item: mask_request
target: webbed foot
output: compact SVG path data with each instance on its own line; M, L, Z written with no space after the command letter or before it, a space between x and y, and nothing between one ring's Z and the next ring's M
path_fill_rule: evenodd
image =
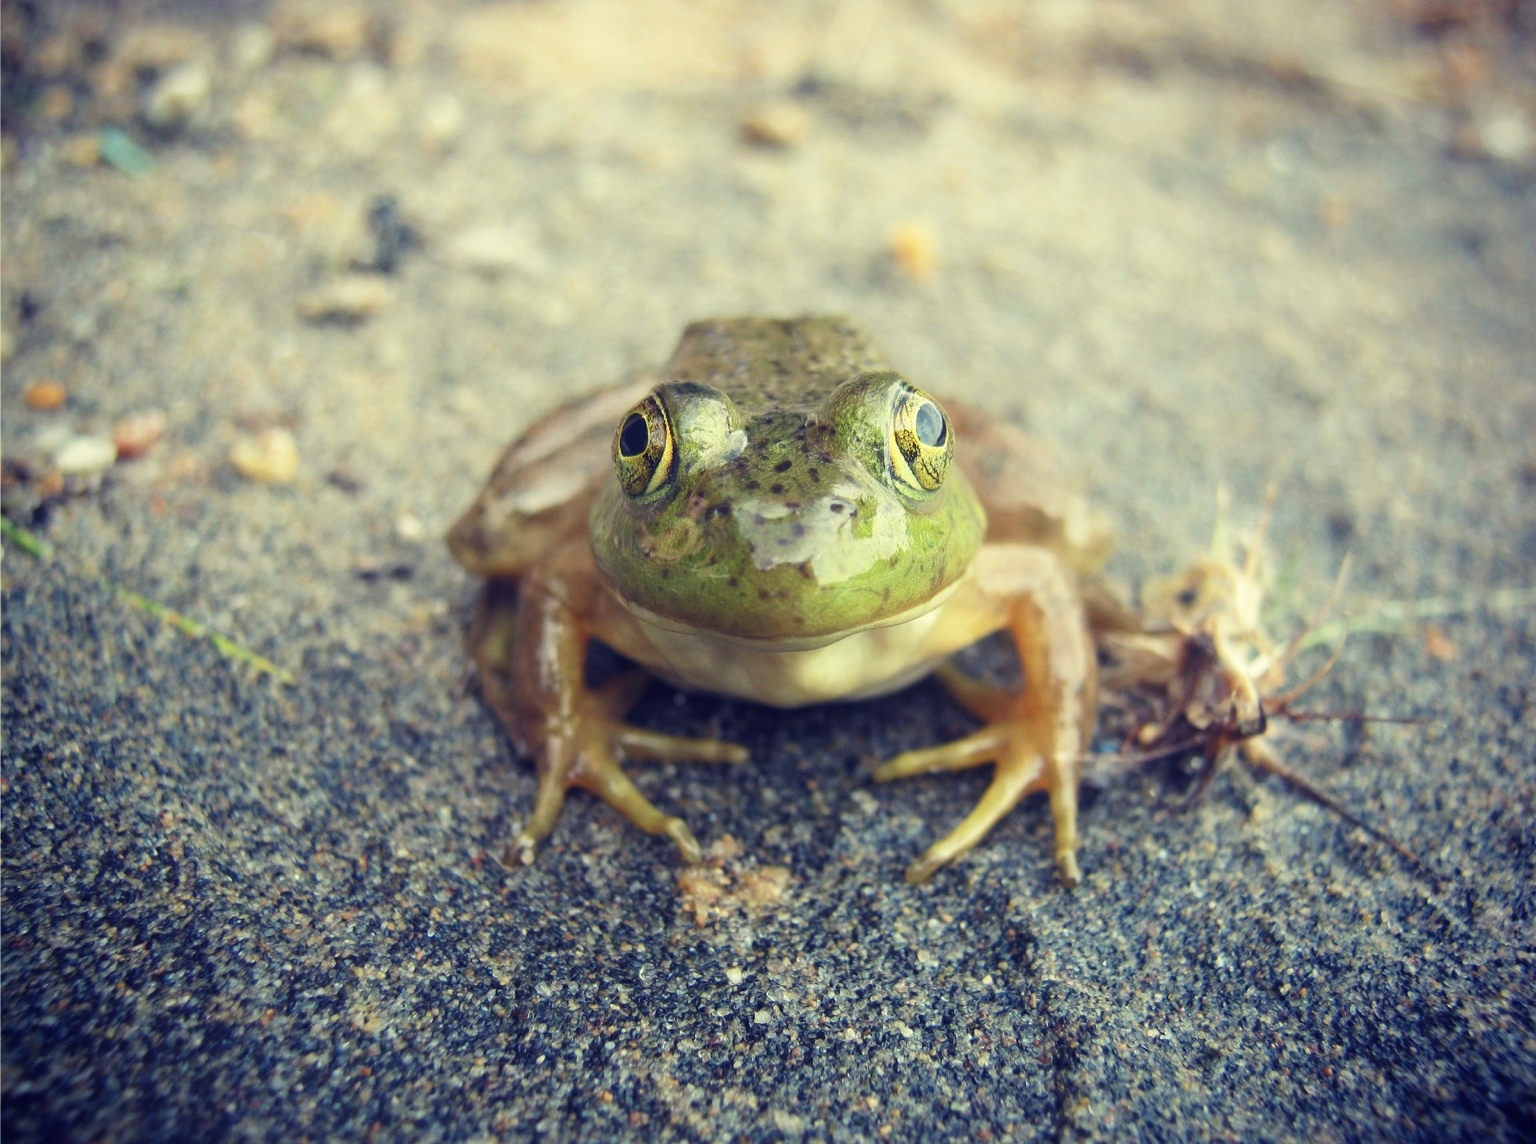
M1023 696L976 681L947 666L937 673L958 700L989 725L969 735L939 746L904 752L878 767L873 774L877 782L972 768L991 762L995 765L992 781L972 812L956 827L906 868L906 881L917 885L973 849L1014 806L1029 794L1042 789L1049 792L1056 837L1055 857L1061 881L1071 888L1081 881L1076 817L1078 776L1075 758L1062 758L1060 725L1030 710Z
M576 786L597 795L644 832L671 837L685 862L700 862L703 852L694 834L681 818L664 813L646 798L621 767L621 760L643 759L670 762L745 763L748 751L738 744L712 739L691 739L658 733L623 722L623 716L649 681L643 672L630 672L597 689L574 696L574 710L569 717L546 722L535 807L509 848L503 863L531 864L538 844L552 832L569 789Z

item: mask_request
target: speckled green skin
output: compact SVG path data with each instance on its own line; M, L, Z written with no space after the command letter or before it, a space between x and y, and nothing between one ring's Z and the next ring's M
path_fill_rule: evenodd
M875 625L919 608L961 576L982 542L987 518L973 490L957 467L931 495L909 490L891 470L886 454L885 395L896 378L859 329L837 317L782 320L743 318L696 323L686 330L657 390L671 417L678 445L676 478L656 500L632 500L613 482L596 499L589 522L593 549L599 567L625 600L680 624L743 639L779 640L830 637Z

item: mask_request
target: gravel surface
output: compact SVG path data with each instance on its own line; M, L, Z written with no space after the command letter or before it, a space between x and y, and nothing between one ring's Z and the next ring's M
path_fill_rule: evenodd
M759 1140L961 1139L1512 1140L1536 1138L1536 716L1536 611L1500 591L1536 586L1536 62L1531 4L1342 0L1048 3L870 0L38 5L4 2L3 423L6 516L53 546L47 559L6 541L3 569L3 1129L6 1139ZM1055 882L1046 808L1031 800L956 868L909 888L903 866L974 803L984 775L873 786L874 761L970 727L934 683L876 703L784 713L654 687L641 705L648 725L748 743L750 767L639 769L642 790L687 817L711 855L693 871L589 797L574 797L536 866L509 871L497 862L535 783L475 696L461 642L476 591L439 540L509 438L559 401L661 363L687 320L719 314L849 313L922 385L975 401L1055 442L1118 526L1110 579L1127 590L1202 551L1224 486L1240 534L1279 490L1268 546L1281 634L1323 600L1347 551L1355 567L1340 610L1369 617L1393 601L1441 601L1445 614L1358 638L1307 704L1314 710L1427 717L1430 724L1308 722L1283 730L1286 759L1432 862L1439 882L1277 782L1232 769L1189 811L1179 768L1150 767L1087 794L1078 890ZM287 685L156 619L117 586L177 611L293 674Z

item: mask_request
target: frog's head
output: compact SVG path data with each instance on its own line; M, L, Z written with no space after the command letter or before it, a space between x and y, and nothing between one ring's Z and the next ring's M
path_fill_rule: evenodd
M959 579L983 540L985 513L953 459L955 435L938 402L894 372L871 370L787 402L748 395L737 400L708 384L682 380L661 384L619 419L612 445L615 478L593 505L590 534L599 566L627 604L666 625L805 647L922 612Z

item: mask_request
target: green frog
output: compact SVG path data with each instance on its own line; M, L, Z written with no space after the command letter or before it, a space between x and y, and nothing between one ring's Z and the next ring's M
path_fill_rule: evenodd
M1047 791L1055 827L1055 860L1063 882L1078 883L1077 790L1096 705L1096 660L1078 584L1106 559L1111 536L1085 501L1061 481L1022 432L959 404L944 404L893 369L860 330L843 318L744 318L694 322L660 374L599 392L547 415L506 449L480 496L449 533L449 548L466 569L487 580L468 636L486 701L539 774L535 805L508 855L530 863L573 786L595 793L645 832L670 836L686 862L700 861L701 847L685 822L650 803L621 765L636 760L744 763L748 752L737 743L664 735L624 721L652 674L675 685L787 708L886 695L934 671L984 726L959 740L902 753L875 769L877 781L993 764L992 782L970 815L907 867L906 880L919 883L972 849L1012 807L1032 791ZM1009 634L1024 672L1017 692L980 682L945 664L951 654L999 630ZM584 679L588 643L595 638L642 667L594 687Z

